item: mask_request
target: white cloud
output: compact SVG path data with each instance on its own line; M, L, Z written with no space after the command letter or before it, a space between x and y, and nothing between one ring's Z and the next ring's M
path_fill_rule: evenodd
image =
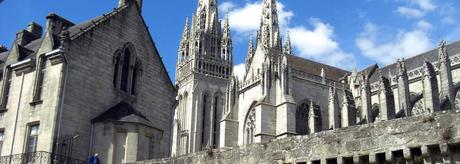
M420 21L414 29L409 31L402 31L397 34L392 41L387 42L383 43L379 43L378 39L380 34L378 26L374 24L370 23L366 24L365 29L356 40L356 44L360 49L363 55L379 63L384 64L389 64L395 62L399 58L408 58L426 51L430 49L432 45L428 35L428 27L432 27L428 22Z
M237 7L235 6L237 5L232 2L223 2L223 3L219 5L219 11L224 14L226 14L230 11L235 7Z
M435 9L436 9L437 6L431 1L433 0L407 0L408 2L416 5L422 9L422 10L427 11L431 11Z
M418 9L406 7L400 6L396 11L401 15L406 17L409 18L419 18L424 16L425 14L424 12Z
M338 42L333 38L334 34L334 28L318 19L311 19L310 23L313 27L313 29L309 29L303 26L299 26L291 28L289 28L291 39L293 45L297 51L298 55L304 58L307 58L326 63L331 65L338 66L346 68L350 68L354 66L355 62L354 61L353 55L343 52L339 46Z
M240 82L244 77L246 69L245 71L245 65L244 63L240 63L242 64L235 65L233 69L233 73L238 79Z
M228 9L228 14L230 21L231 26L234 31L240 36L247 37L249 34L254 33L259 29L262 11L262 2L255 2L253 3L246 3L243 7L239 8L235 8L235 4L229 11ZM286 11L284 5L278 2L277 5L279 16L280 27L286 29L290 20L294 15L292 11Z
M351 54L345 53L339 48L339 44L333 39L334 33L332 26L324 23L318 19L311 19L310 22L314 28L311 30L304 26L289 27L290 21L294 16L294 14L291 10L286 10L284 5L278 2L277 5L279 19L281 31L283 34L289 31L291 35L292 44L299 56L337 66L341 66L347 68L351 68L354 62L349 62L349 58L353 60L353 56ZM243 7L230 10L228 14L232 30L237 33L237 37L246 39L249 34L254 33L259 30L262 11L262 6L261 2L256 2L254 3L246 3ZM242 68L241 64L234 67Z
M415 26L419 29L427 31L432 29L433 27L430 23L424 20L421 20L417 22L417 26Z

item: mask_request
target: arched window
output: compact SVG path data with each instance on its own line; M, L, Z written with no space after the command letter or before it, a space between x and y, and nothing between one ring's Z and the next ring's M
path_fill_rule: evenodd
M255 114L255 110L251 108L246 117L246 118L244 126L244 144L250 144L254 143L254 140L255 124L256 119Z
M201 136L201 150L202 150L206 147L207 141L206 133L207 129L208 126L205 125L209 125L208 123L207 114L209 109L207 107L207 101L208 97L207 94L205 94L203 95L202 108L202 117Z
M310 108L310 103L308 102L306 102L299 105L296 111L295 117L296 115L296 133L299 135L306 135L309 133L308 120L308 116Z
M139 61L137 61L134 67L132 80L131 87L131 94L134 95L136 94L136 92L138 84L137 85L138 79L140 77L138 77L141 72L141 62Z
M220 97L216 96L214 98L214 103L213 108L214 106L213 113L213 130L212 135L213 133L212 140L212 146L215 148L217 148L218 144L218 137L219 121L218 114L221 112L217 111L220 109L218 108L220 101L219 103L219 98Z
M114 65L114 73L113 84L114 88L118 88L119 86L119 82L120 74L119 76L120 68L119 70L121 63L121 56L122 56L118 51L115 56Z
M309 119L308 117L309 123L309 131L310 135L311 133L320 132L322 129L322 118L321 111L320 107L312 102L310 102Z
M114 69L113 86L127 93L132 94L134 95L137 89L136 83L137 83L140 74L141 68L140 62L136 60L136 57L133 46L125 46L124 48L116 53L114 59Z
M125 49L123 59L122 69L121 74L121 78L120 89L123 91L127 91L128 89L129 77L130 65L131 51L130 53L129 49Z

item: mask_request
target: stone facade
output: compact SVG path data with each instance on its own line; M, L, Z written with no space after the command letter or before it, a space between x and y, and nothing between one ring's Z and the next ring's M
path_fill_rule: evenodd
M0 129L3 134L1 152L1 156L6 156L25 153L44 152L85 160L92 154L98 153L102 163L122 163L170 156L170 132L176 91L168 76L157 50L141 14L142 1L122 1L114 10L81 24L75 24L55 14L48 14L45 29L35 23L31 23L27 29L19 32L11 50L1 49L0 53L2 64ZM39 132L30 130L39 127ZM37 140L33 139L36 134Z
M460 82L459 70L460 62L460 42L448 45L443 41L437 49L418 55L409 59L400 59L396 63L381 68L376 64L363 70L350 72L334 67L297 57L293 53L288 35L283 44L281 40L276 4L276 0L263 0L262 4L263 8L260 29L257 34L255 41L251 38L246 59L246 74L239 79L235 77L226 77L222 82L227 84L225 92L225 104L218 104L223 106L223 113L215 118L220 118L219 147L226 148L249 145L255 143L282 142L284 138L291 138L285 141L294 140L294 136L315 136L323 131L339 129L345 129L356 126L365 127L371 124L390 121L397 119L427 115L443 111L448 112L458 110ZM193 120L200 120L199 115L208 116L196 110L196 104L205 104L210 102L192 96L189 105L176 110L175 119L179 122L183 121L196 125ZM192 85L179 85L179 90L197 91L202 92L202 85L213 88L214 84L208 81L209 76L193 76L194 81L190 80ZM174 147L172 155L175 157L206 149L189 148L194 144L186 143L184 147ZM225 153L217 157L213 157L216 161L202 160L199 152L193 156L173 158L171 160L188 158L193 163L226 161ZM209 142L207 138L200 137L200 133L183 130L195 142ZM199 6L206 4L215 7L216 0L199 0ZM321 156L314 156L319 160L337 155L332 152ZM228 160L245 162L261 162L257 160L246 161L242 158L235 157ZM178 133L173 133L173 141L179 143L179 135L185 136ZM309 149L323 149L318 145L303 145ZM178 111L185 110L189 116L182 118ZM189 27L185 27L184 38L188 38ZM235 148L229 152L243 151L247 150ZM201 72L195 69L190 74L195 75ZM179 72L183 67L179 64ZM223 27L228 29L228 24ZM384 142L378 140L374 142ZM356 130L360 128L351 128Z

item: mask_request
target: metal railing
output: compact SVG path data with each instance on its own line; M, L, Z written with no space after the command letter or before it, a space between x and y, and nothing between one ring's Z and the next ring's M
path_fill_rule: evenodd
M42 151L37 152L29 153L11 155L9 156L1 156L0 159L0 164L86 164L87 162L83 160L76 159L71 157L65 156L60 155Z

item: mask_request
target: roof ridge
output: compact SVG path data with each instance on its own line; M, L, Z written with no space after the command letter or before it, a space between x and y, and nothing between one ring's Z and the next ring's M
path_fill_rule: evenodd
M309 59L304 58L299 56L294 55L290 55L293 56L302 60L311 62L322 65L332 68L337 69L343 71L350 72L350 71L334 66L327 64L316 61Z
M84 34L92 29L96 27L101 23L111 18L119 13L121 13L125 9L129 7L129 5L125 5L117 8L114 8L114 10L106 14L102 14L102 16L95 17L87 21L74 26L72 27L76 27L76 26L88 23L91 23L91 25L87 26L88 27L82 28L80 27L79 31L70 36L70 39L73 40ZM98 18L95 20L93 19Z

